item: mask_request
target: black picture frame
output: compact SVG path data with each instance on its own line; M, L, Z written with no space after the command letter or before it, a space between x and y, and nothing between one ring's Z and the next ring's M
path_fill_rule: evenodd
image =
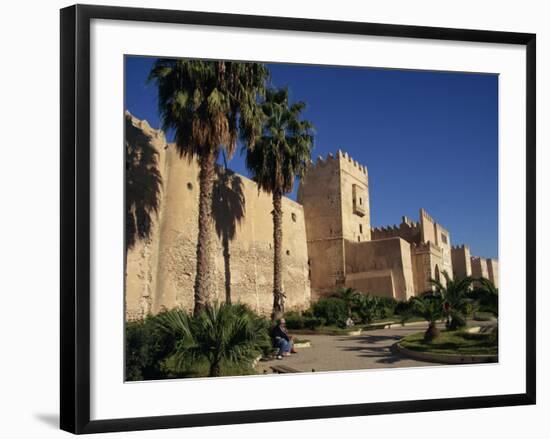
M150 9L118 7L75 5L61 10L60 33L61 63L60 67L61 103L60 121L61 141L61 247L61 285L60 298L61 316L60 425L62 429L76 434L276 421L446 410L535 404L536 398L536 221L535 153L536 135L536 34L352 22ZM91 19L121 20L297 31L478 42L522 45L526 47L526 157L527 161L526 258L526 392L515 394L390 402L213 413L189 414L120 419L90 420L90 151L90 23Z

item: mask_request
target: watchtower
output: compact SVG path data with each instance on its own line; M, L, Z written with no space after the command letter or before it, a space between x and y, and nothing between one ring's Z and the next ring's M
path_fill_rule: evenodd
M305 220L312 288L321 291L328 291L343 285L345 278L345 253L344 240L356 242L370 241L371 237L369 192L367 168L351 158L347 154L339 150L336 155L329 154L326 158L320 157L308 170L305 176L301 181L298 192L298 202L303 205Z

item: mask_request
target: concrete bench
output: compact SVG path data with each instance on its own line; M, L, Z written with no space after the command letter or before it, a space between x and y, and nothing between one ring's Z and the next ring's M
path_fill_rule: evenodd
M299 373L303 371L301 371L288 366L282 365L273 365L275 366L270 366L274 373L280 373L278 374L287 373Z

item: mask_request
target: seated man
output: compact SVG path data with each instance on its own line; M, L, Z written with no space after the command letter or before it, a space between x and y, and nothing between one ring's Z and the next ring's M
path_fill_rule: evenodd
M289 335L287 330L286 325L285 319L281 318L273 329L272 334L274 346L279 349L277 356L278 360L284 356L288 356L292 353L296 353L293 347L292 336Z

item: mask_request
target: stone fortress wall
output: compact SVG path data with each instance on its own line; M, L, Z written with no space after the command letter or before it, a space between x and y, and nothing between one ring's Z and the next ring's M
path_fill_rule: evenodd
M176 307L192 310L196 264L196 243L198 231L198 219L199 165L181 158L173 144L167 144L162 132L152 129L146 122L132 118L133 125L148 135L159 154L159 166L163 183L159 214L154 223L150 240L138 242L127 254L126 278L126 319L131 320ZM216 289L212 293L212 300L224 301L229 293L232 303L244 302L260 313L268 315L272 310L273 260L272 196L260 191L250 179L220 168L215 186L214 201L215 255ZM310 291L308 263L303 206L285 197L283 201L283 289L286 295L286 309L304 309L310 307Z
M434 220L424 209L420 209L418 222L404 217L399 225L371 228L368 170L346 153L339 151L334 155L318 158L300 182L298 190L298 203L283 197L283 289L286 295L286 309L302 310L308 308L312 301L331 294L340 287L352 287L362 292L404 300L432 289L429 279L437 279L445 284L444 270L452 277L469 275L489 277L498 287L498 260L471 257L468 246L452 247L450 232ZM163 184L158 217L154 219L150 239L138 241L127 253L126 276L126 318L131 320L178 306L192 310L195 271L198 207L198 164L181 158L173 145L167 144L163 133L132 117L132 126L149 136L158 153ZM213 206L215 221L216 242L214 267L217 283L212 299L246 303L259 313L270 314L272 306L273 256L272 242L273 236L271 196L259 190L252 180L219 167Z
M456 273L453 269L453 258L459 258L452 246L450 232L430 216L426 210L420 208L418 222L404 216L400 225L371 228L368 173L367 169L345 153L340 151L335 155L330 154L325 158L319 157L300 183L297 200L304 207L311 278L312 298L328 296L341 287L351 287L360 291L403 300L433 289L430 279L435 279L445 284L444 270L452 279L455 274L461 275L465 268ZM498 264L495 259L491 266L494 273L498 273ZM469 253L462 266L472 264ZM488 267L484 272L490 279Z

